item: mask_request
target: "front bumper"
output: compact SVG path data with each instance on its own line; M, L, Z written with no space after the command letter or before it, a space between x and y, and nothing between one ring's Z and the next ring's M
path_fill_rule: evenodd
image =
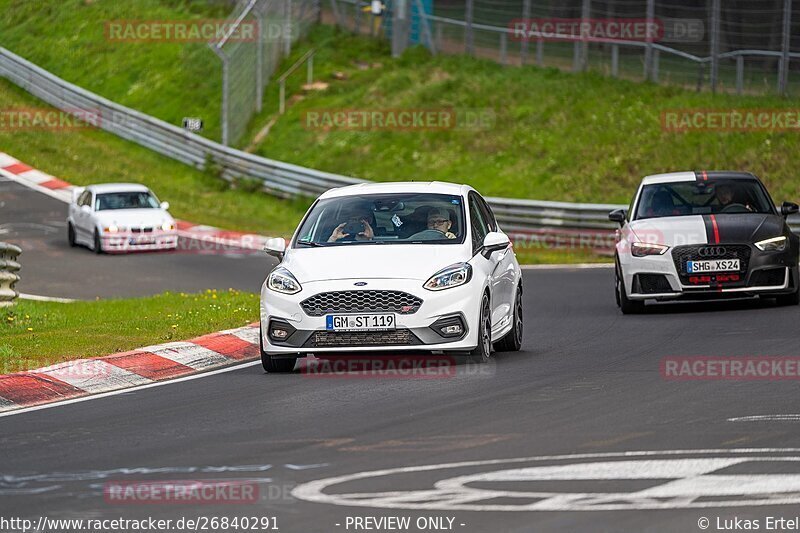
M627 295L630 300L643 300L704 299L726 297L787 294L796 290L798 283L797 259L790 247L781 252L763 252L750 244L719 244L735 251L743 268L737 272L698 274L686 273L685 264L686 259L700 259L692 255L692 249L703 245L673 247L662 256L635 257L628 254L618 256Z
M421 287L424 281L404 279L354 279L311 282L303 283L301 292L294 295L287 295L275 292L263 285L261 293L261 323L262 345L265 353L272 355L318 354L340 352L368 352L390 353L414 351L464 351L473 349L477 345L478 317L482 289L475 279L462 286L441 291L429 291ZM320 293L357 290L353 283L365 281L369 284L364 291L400 291L418 298L423 301L414 313L395 313L396 330L369 332L329 332L326 328L326 315L331 314L361 314L382 313L387 311L360 312L356 313L340 312L326 313L321 316L311 316L301 307L301 302ZM431 327L443 319L460 320L466 330L458 337L444 337ZM289 326L290 335L279 341L270 337L270 327L275 324L285 324Z
M122 232L110 234L108 233L101 234L101 238L104 251L111 253L117 252L118 253L140 251L165 250L178 248L178 236L177 231L166 231L161 230L145 233Z

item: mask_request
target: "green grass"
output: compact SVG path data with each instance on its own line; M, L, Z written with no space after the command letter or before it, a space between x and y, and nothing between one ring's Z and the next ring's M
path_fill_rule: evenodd
M59 303L20 300L14 308L0 310L0 374L41 367L68 360L107 355L149 345L192 338L210 332L244 326L257 320L259 305L259 295L231 289L227 291L208 290L198 294L168 293L144 298L106 300Z
M796 199L800 196L800 182L796 178L797 133L765 132L737 133L672 133L661 130L661 111L688 108L794 108L798 102L775 97L715 95L674 87L612 79L596 73L574 74L552 69L503 67L491 61L459 56L431 56L419 47L408 50L401 58L391 59L387 43L341 33L330 27L318 27L307 45L296 48L289 64L310 46L316 46L315 77L330 84L328 91L307 94L280 117L256 152L262 155L324 170L379 181L408 180L440 180L470 183L486 195L573 201L627 203L643 175L685 169L739 169L753 171L764 179L777 201ZM406 109L411 108L491 109L496 118L493 128L479 131L324 131L304 127L304 112L323 109ZM267 91L270 108L251 128L251 137L274 111L274 88ZM294 80L289 94L298 92L301 79ZM344 72L346 80L332 79L333 72Z
M105 0L0 0L0 44L12 51L67 80L119 103L142 111L179 126L183 117L192 116L202 117L205 122L204 135L218 140L220 136L221 63L205 43L155 42L134 43L109 40L105 34L106 22L118 20L155 20L160 21L225 18L231 10L231 4L222 0L137 0L133 2Z
M78 185L106 182L136 182L145 184L154 190L160 199L171 202L170 212L176 217L198 223L213 225L233 230L249 231L269 235L290 235L307 207L308 199L285 201L263 194L248 191L243 188L233 190L222 180L207 172L200 171L102 131L86 128L59 130L9 129L0 127L0 149L36 168ZM0 80L0 108L45 107L43 103L4 80Z

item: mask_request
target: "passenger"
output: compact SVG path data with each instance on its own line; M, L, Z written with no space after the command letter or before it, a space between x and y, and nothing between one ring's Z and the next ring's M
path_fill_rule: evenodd
M342 210L342 217L346 220L334 228L327 242L336 242L341 240L350 241L369 241L374 239L374 231L370 222L373 218L372 211L368 204L360 203L361 204L352 205ZM354 234L345 231L347 226L355 230L361 230Z

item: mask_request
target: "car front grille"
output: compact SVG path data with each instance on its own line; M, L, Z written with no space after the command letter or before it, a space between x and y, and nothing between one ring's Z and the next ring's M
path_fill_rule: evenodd
M321 316L332 313L392 312L402 314L413 314L418 310L422 303L421 299L405 292L389 290L349 290L347 291L325 292L312 296L301 302L301 306L306 314L310 316Z
M680 246L673 248L672 255L675 266L682 283L689 284L689 278L694 275L687 272L687 261L694 260L703 260L740 259L740 269L738 273L743 281L748 269L751 253L751 249L749 245L739 244L727 244L725 245L702 245ZM700 250L706 248L723 248L723 253L709 257L700 257ZM737 272L726 272L725 274L734 274Z
M387 346L410 345L420 344L420 341L407 329L400 329L389 331L378 331L366 332L362 331L354 332L342 332L316 331L305 344L306 347L347 347L370 346Z
M154 229L153 227L131 227L130 230L133 233L152 233Z

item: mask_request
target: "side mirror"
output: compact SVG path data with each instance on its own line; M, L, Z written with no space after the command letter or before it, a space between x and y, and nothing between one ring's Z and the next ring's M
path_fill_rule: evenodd
M92 211L91 207L87 205L82 205L80 208L81 212L88 214L90 214Z
M500 232L489 232L484 239L482 252L487 258L492 252L499 251L506 249L510 243L508 236Z
M274 256L280 261L282 260L285 253L286 248L286 244L285 239L281 238L270 238L266 243L264 247L264 252L268 255Z
M627 210L623 209L618 209L609 213L608 218L610 221L617 222L621 227L626 222L627 216Z
M168 210L170 206L169 202L165 201L166 202L161 202L160 207L164 210Z
M800 207L798 204L791 202L783 202L781 209L781 213L784 217L788 217L789 215L796 214L800 211Z
M79 197L85 190L85 187L73 187L72 192L72 204L76 204Z

